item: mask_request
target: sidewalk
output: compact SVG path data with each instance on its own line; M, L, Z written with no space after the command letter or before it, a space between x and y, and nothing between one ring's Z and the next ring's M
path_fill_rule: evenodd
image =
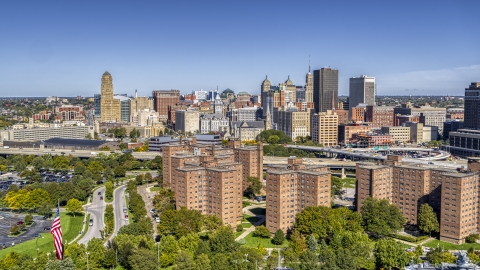
M137 192L141 195L144 202L145 202L145 206L147 214L147 216L151 219L153 226L153 236L154 238L157 234L157 224L151 215L150 210L154 207L152 203L153 197L155 194L155 192L151 192L150 189L154 185L150 183L147 191L147 185L142 185L137 187Z
M265 215L256 215L250 211L250 209L257 208L259 207L255 205L251 206L249 206L243 209L243 213L248 215L257 217L259 220L253 224L250 228L247 229L240 235L235 239L237 241L243 238L244 238L249 234L254 231L256 227L262 224L265 220Z

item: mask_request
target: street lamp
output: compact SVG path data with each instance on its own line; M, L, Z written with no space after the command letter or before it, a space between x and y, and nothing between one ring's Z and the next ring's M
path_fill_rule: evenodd
M160 242L157 242L157 269L159 269L159 246Z
M43 237L39 235L36 240L36 253L38 258L38 252L39 250L38 245L38 241L40 238L44 238Z
M87 270L89 270L89 259L88 261L89 256L89 252L86 252L87 266Z

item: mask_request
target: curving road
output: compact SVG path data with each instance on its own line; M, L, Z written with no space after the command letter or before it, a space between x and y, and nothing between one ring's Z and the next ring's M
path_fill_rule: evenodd
M80 244L87 244L91 239L96 238L102 238L100 231L104 229L105 225L104 224L104 215L106 204L104 200L100 200L100 196L105 196L105 187L102 187L94 191L93 196L93 200L91 204L84 207L87 214L90 213L90 219L93 219L93 226L89 226L88 230L84 236L77 242ZM101 195L98 195L98 192L101 192ZM89 220L86 220L87 224L89 223Z
M114 226L114 232L113 232L111 237L109 238L111 239L116 236L121 227L128 224L128 218L125 218L125 214L122 209L126 208L126 205L125 194L126 186L124 185L119 187L114 190L114 199L113 203L114 211L114 221L115 219Z

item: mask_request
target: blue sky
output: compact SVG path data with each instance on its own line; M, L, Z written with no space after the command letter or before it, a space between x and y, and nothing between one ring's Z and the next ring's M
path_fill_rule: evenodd
M0 5L0 96L72 96L77 95L90 96L99 92L101 76L106 69L112 74L116 93L133 94L137 88L140 95L150 95L152 90L179 89L183 94L200 89L227 89L259 93L260 85L266 74L274 85L286 81L288 74L295 84L303 86L310 56L312 70L329 66L339 69L339 94L348 94L348 78L365 74L376 77L379 95L387 94L415 95L424 94L463 95L463 89L473 81L480 81L480 23L475 12L480 9L480 1L247 1L3 1Z

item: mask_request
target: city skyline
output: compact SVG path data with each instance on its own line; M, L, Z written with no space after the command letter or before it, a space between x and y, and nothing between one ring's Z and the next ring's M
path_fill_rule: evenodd
M136 88L140 96L150 96L153 90L179 89L182 95L193 90L232 89L236 92L246 91L252 94L260 94L260 85L266 74L274 86L284 82L289 75L295 85L304 85L309 62L312 70L328 67L339 69L339 95L348 95L349 78L364 75L376 77L377 95L453 95L464 89L466 84L480 80L480 53L475 47L480 38L475 35L480 28L468 14L480 7L480 3L472 1L458 2L439 1L432 5L420 2L402 3L363 2L331 3L308 1L297 3L286 2L236 3L219 2L207 5L194 2L186 2L182 4L149 2L139 5L123 2L73 3L50 1L39 3L32 1L28 3L5 2L0 22L10 26L0 30L4 42L0 51L0 90L3 96L91 96L100 92L99 75L107 70L112 74L116 93L133 94Z

